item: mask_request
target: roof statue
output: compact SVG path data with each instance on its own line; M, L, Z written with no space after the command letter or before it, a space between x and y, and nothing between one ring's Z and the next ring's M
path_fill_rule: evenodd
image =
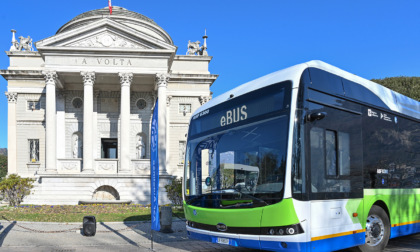
M19 43L15 38L15 36L16 30L12 29L11 31L13 35L12 36L12 45L10 49L10 51L22 51L23 49L26 51L33 51L32 42L32 38L29 36L26 38L22 36L19 36Z
M189 55L195 55L204 56L208 56L206 40L208 37L206 34L206 29L205 31L205 35L203 36L204 42L203 46L200 47L200 41L192 42L189 39L188 46L188 50L186 54Z

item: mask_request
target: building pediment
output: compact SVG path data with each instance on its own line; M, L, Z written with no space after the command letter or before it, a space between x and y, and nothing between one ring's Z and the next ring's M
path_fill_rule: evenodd
M57 51L61 49L67 51L72 49L85 51L98 49L102 51L105 49L121 49L122 51L133 50L167 50L175 52L177 48L163 40L158 39L138 30L108 18L104 18L100 20L79 28L60 33L35 43L38 50L42 53L51 50Z
M147 30L134 29L128 25L106 18L102 19L77 28L58 33L53 36L35 43L38 50L44 61L44 68L51 69L61 72L71 72L86 71L86 70L105 73L111 73L123 71L129 71L138 74L145 74L161 72L167 72L170 67L175 56L177 47L164 40L147 34Z

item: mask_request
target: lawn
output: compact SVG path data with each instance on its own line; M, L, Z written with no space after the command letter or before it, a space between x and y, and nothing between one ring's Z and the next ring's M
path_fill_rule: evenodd
M84 216L92 215L95 216L98 222L112 222L135 221L145 221L151 219L151 211L150 206L135 204L92 204L90 205L65 205L61 206L43 205L39 206L35 205L24 205L12 207L7 206L3 207L0 207L0 219L12 221L22 221L45 222L82 222ZM184 218L183 210L179 208L173 208L173 216Z

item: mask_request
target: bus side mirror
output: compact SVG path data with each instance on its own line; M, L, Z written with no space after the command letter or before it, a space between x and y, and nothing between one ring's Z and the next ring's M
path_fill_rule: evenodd
M312 122L314 121L323 119L327 114L326 112L319 112L317 113L308 114L307 117L307 121Z

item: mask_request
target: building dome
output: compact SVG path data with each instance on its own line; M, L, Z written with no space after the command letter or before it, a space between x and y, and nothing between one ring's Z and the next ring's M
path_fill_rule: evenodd
M124 23L133 28L141 31L145 32L145 29L148 30L146 33L154 37L165 41L173 45L172 39L170 37L159 25L151 19L139 13L131 11L121 7L117 6L112 6L112 15L109 14L109 8L107 7L100 9L92 10L81 14L75 17L57 30L56 34L63 33L89 24L102 19L107 18L117 22Z

